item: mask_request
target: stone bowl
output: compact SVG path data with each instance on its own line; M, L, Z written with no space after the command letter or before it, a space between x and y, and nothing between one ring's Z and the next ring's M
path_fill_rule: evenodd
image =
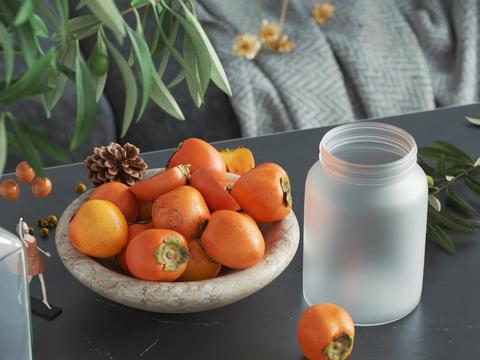
M88 200L91 190L89 190L71 203L62 214L57 226L55 240L58 253L64 265L78 281L98 294L115 302L131 307L147 311L163 313L182 313L197 312L217 308L233 303L254 293L267 285L283 272L295 255L299 242L299 224L293 211L284 219L278 222L259 225L266 242L266 248L263 260L251 268L240 270L223 270L219 276L209 280L186 282L160 282L144 281L122 274L114 262L94 259L77 251L71 244L68 237L68 226L71 219L82 204ZM147 176L152 176L163 169L148 170ZM230 179L234 180L238 177L233 174L228 174Z

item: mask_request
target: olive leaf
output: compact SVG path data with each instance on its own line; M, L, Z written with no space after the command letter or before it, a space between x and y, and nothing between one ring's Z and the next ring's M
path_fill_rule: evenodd
M49 36L48 28L41 18L38 15L34 14L31 20L31 23L33 27L34 32L37 37L48 38Z
M419 156L418 157L417 161L426 174L432 177L436 176L435 175L435 169L429 165Z
M69 28L69 24L68 20L69 16L69 3L68 1L60 0L54 0L54 2L58 11L61 22L60 20L61 29L60 27L61 37L61 44L64 45L66 44L68 38Z
M450 229L463 232L473 232L478 231L478 228L474 227L464 220L450 213L444 211L440 212L436 211L433 207L429 207L428 213L429 219L433 221Z
M473 176L469 175L466 175L466 178L465 183L469 189L476 193L480 195L480 181L476 180Z
M179 120L185 120L184 116L180 108L168 89L163 82L158 74L153 70L153 76L154 82L151 95L153 101L158 105L164 110L175 118Z
M449 237L437 224L432 222L428 222L427 225L428 234L430 235L441 248L445 249L448 253L452 254L456 251L455 247L453 243Z
M47 104L50 109L53 109L58 102L63 92L67 82L69 78L69 74L68 76L65 68L70 69L74 61L76 54L76 48L75 43L70 43L59 51L56 66L60 71L52 73L47 81L53 85L54 89L46 94L46 98ZM73 74L69 73L70 77Z
M437 161L435 169L435 177L440 178L441 178L445 177L446 173L445 172L445 164L446 158L445 160L445 155L442 155L438 161Z
M5 124L5 113L1 112L3 113L0 113L0 173L2 173L6 163L7 153L7 134Z
M480 167L480 156L475 162L473 166L476 167Z
M441 210L441 203L438 198L437 199L434 195L430 194L428 197L428 201L431 206L437 211L440 212Z
M15 15L14 24L15 26L19 26L26 22L30 20L31 16L32 16L34 7L33 0L23 0L18 12L16 16Z
M113 0L84 0L85 5L91 10L94 15L109 27L116 36L120 44L123 38L126 34L125 25L122 16L119 11Z
M98 20L95 16L91 15L84 15L76 17L69 20L67 25L69 29L69 34L73 39L77 40L81 40L89 37L97 33L99 28L100 24ZM57 40L61 39L61 35L55 32L52 36L52 39Z
M471 124L475 125L480 126L480 118L475 118L466 116L466 118Z
M48 136L24 124L20 124L23 131L30 139L32 143L38 152L43 155L55 161L62 163L67 163L71 161L71 160L65 151L54 141Z
M445 161L450 162L456 165L471 165L471 162L467 161L463 158L453 154L443 149L436 148L432 147L423 147L418 149L418 152L420 156L427 158L438 160L445 158Z
M451 155L459 158L465 160L465 162L469 164L473 164L473 161L470 156L463 151L457 147L444 141L433 141L432 145L437 148L439 148Z
M475 208L462 198L455 192L450 188L452 187L447 187L447 194L449 199L458 206L470 212L476 212Z
M107 79L108 71L105 74L97 76L92 74L95 89L96 99L97 104L103 93L105 85ZM93 51L90 55L89 60L96 54L101 54L107 57L108 55L105 43L102 36L101 32L97 32L97 41Z
M9 86L13 76L14 64L14 55L15 57L12 38L6 28L0 20L0 42L3 47L3 53L5 72L5 87Z

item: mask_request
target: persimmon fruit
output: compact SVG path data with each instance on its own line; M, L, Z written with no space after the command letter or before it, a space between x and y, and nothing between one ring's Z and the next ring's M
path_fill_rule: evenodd
M161 172L152 177L136 183L130 187L130 190L139 201L153 202L159 196L187 183L190 178L190 165L178 165Z
M47 177L43 178L39 177L36 177L33 181L31 189L32 193L35 198L43 198L49 195L52 190L52 184L49 178Z
M17 164L15 172L17 178L20 182L24 183L28 183L32 181L35 177L35 172L33 168L31 167L27 161L24 161Z
M298 341L302 351L306 358L310 360L342 360L347 358L351 353L353 346L355 329L352 319L348 313L342 308L337 305L328 303L324 303L311 306L302 315L298 323L297 334Z
M137 220L138 222L151 220L151 213L153 205L153 202L139 201L138 204L138 213Z
M212 214L201 236L201 243L207 254L214 260L225 266L235 269L242 269L250 267L258 263L263 257L265 249L265 244L263 236L255 221L249 217L237 212L229 210L218 210Z
M211 212L218 210L225 209L235 211L240 210L240 206L224 187L223 187L202 168L198 168L191 176L190 185L197 189L203 196Z
M156 228L167 229L171 229L176 231L183 235L186 239L192 239L198 237L204 223L210 216L210 212L206 203L199 191L189 185L183 185L165 194L159 196L155 201L152 208L152 219Z
M169 160L166 167L171 168L183 164L191 164L191 173L195 172L198 168L203 167L212 177L218 181L224 181L226 174L226 165L220 153L210 144L200 139L194 138L189 138L189 139L182 141L178 146L176 150L172 155Z
M0 196L7 200L12 201L13 201L17 200L20 194L20 188L17 183L17 182L11 179L6 179L0 183Z
M227 171L238 175L242 175L255 167L255 162L253 154L249 148L243 147L238 147L235 149L229 149L221 150L220 152L225 162Z
M180 277L187 267L187 263L189 256L187 242L183 236L175 231L167 229L150 229L141 232L134 237L127 246L126 255L126 261L129 271L136 277L143 280L154 281L174 281Z
M199 239L193 239L188 241L189 257L186 270L184 272L179 278L178 281L197 281L209 279L216 277L219 273L221 269L221 264L217 263L206 254L201 245Z
M84 254L99 258L107 258L118 254L127 243L128 235L128 225L123 214L118 207L109 201L96 199L90 200L81 205L77 212L70 222L68 229L69 240L76 249Z
M264 163L254 168L240 177L232 187L231 194L239 204L243 210L249 214L255 221L262 222L271 222L278 221L286 217L290 213L292 205L292 200L290 182L287 174L283 168L276 164L272 163Z
M91 194L90 197L91 200L95 199L106 200L111 202L117 206L121 211L124 215L128 223L132 223L136 221L138 213L138 204L136 199L133 194L129 191L129 187L123 183L117 182L109 182L101 185L95 188Z
M131 274L126 263L126 248L131 240L138 234L143 231L155 228L152 222L143 224L139 223L132 224L128 226L128 235L126 244L120 253L116 256L116 260L119 265L126 274L131 275Z

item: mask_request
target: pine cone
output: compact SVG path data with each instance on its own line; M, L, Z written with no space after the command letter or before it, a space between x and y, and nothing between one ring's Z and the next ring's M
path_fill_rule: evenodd
M84 160L84 164L88 172L88 178L91 179L94 186L98 186L104 183L116 181L121 182L129 186L142 179L148 166L145 162L139 155L139 148L127 142L123 147L120 144L111 142L108 146L95 147L93 154L89 156Z

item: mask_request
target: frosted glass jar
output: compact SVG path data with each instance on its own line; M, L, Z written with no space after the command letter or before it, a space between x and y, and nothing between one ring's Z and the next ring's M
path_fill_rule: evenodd
M31 327L29 293L26 257L24 247L20 239L16 236L0 227L0 359L32 360L31 345Z
M324 302L336 303L348 311L357 325L376 325L391 322L404 317L413 310L420 301L423 278L428 196L428 189L425 174L417 164L417 147L411 135L396 126L371 122L360 122L337 127L329 131L321 140L319 160L311 168L307 177L305 191L303 287L305 300L309 305Z

